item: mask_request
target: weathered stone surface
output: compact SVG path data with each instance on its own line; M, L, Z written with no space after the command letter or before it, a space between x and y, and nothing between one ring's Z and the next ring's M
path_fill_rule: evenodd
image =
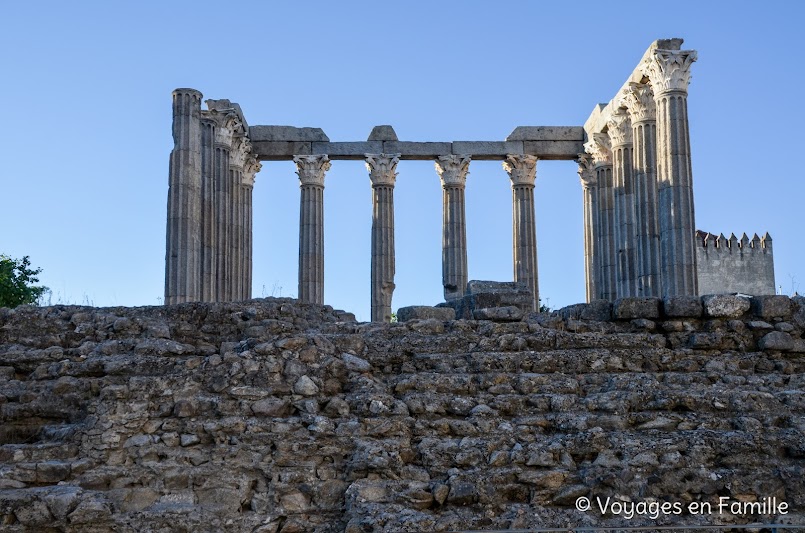
M269 126L253 126L249 128L249 137L252 142L268 141L299 142L326 142L330 140L321 128L301 127L271 125Z
M455 309L446 307L418 306L400 307L397 312L397 320L400 322L416 319L434 319L446 321L455 320Z
M793 302L789 297L782 295L769 295L765 296L754 296L751 300L751 309L753 314L765 320L775 318L783 320L791 319L793 312Z
M448 142L418 142L396 141L383 141L383 153L402 153L405 159L410 159L433 160L440 156L452 154L452 143Z
M252 143L252 152L261 160L289 160L298 155L311 155L313 143L309 142L268 141L257 141Z
M542 160L574 160L578 158L578 154L583 152L584 146L582 141L524 141L523 146L523 153L527 155L533 155ZM571 155L575 153L575 158Z
M776 331L768 333L758 341L758 347L763 350L790 351L794 346L794 342L791 336L787 333Z
M702 316L703 309L701 297L697 296L675 296L663 298L663 312L664 316L674 318L698 318Z
M503 159L509 154L523 154L523 143L520 141L454 141L452 144L452 153L458 155L469 154L474 160L495 159Z
M616 300L613 304L613 316L617 319L636 319L640 318L655 319L660 317L660 298L643 298L631 297L629 298L623 298Z
M524 314L522 310L515 306L508 306L504 307L499 307L475 309L473 312L473 316L476 320L509 321L518 321L522 319Z
M505 141L569 141L584 142L584 128L580 126L518 126L506 137Z
M347 159L364 160L366 153L382 153L383 147L382 141L371 141L367 142L312 142L311 153L315 155L327 155L332 159Z
M704 315L708 317L725 318L736 318L741 316L750 309L750 301L748 298L731 295L707 295L702 297L704 311Z
M374 127L370 133L369 137L366 139L369 141L399 141L396 133L391 125L380 125Z

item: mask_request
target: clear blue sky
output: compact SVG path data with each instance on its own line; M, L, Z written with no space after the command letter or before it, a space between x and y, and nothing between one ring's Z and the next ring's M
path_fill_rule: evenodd
M640 2L432 1L424 2L10 2L5 5L0 30L1 97L6 124L0 133L0 253L30 257L58 301L112 305L158 305L163 295L168 158L171 147L171 91L177 87L195 87L207 98L227 98L242 105L248 123L322 127L333 141L364 141L375 124L392 124L402 141L501 140L517 125L582 125L596 103L610 100L651 42L657 38L680 37L699 53L689 93L697 227L716 233L769 232L773 235L777 282L785 293L805 289L805 254L802 243L805 174L801 160L803 112L802 3L790 1L740 2ZM363 163L336 161L327 176L325 196L326 302L369 319L370 184ZM396 192L397 286L392 307L441 301L441 192L432 162L400 162ZM553 308L584 300L582 196L574 162L539 162L536 192L541 294ZM257 177L254 195L254 295L296 296L298 229L298 181L291 162L266 162ZM508 179L499 162L472 162L467 188L470 279L511 280L511 196Z

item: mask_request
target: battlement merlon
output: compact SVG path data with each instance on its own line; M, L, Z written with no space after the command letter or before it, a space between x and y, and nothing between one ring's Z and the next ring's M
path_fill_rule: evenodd
M475 141L419 142L377 139L381 136L385 139L397 137L390 126L381 126L386 135L371 134L367 141L345 142L332 142L321 128L267 125L249 127L249 135L252 145L252 151L261 161L289 160L298 155L326 155L332 160L364 160L367 153L391 153L400 154L400 160L433 160L446 155L469 155L474 160L505 160L508 155L532 155L545 160L576 160L583 149L584 132L581 126L518 126L504 141ZM377 126L373 131L380 131Z
M587 138L586 140L592 139L592 134L605 131L608 122L612 117L613 112L622 106L620 96L634 83L642 83L647 78L641 69L641 65L652 56L655 50L680 50L684 41L680 38L672 38L670 39L660 39L653 42L647 49L638 63L621 88L615 93L615 97L607 103L601 103L596 105L585 123L583 127Z

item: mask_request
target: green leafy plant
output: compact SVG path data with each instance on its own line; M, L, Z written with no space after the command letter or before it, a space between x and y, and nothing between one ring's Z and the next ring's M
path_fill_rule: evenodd
M34 285L39 281L38 276L42 269L31 269L30 261L28 256L18 259L13 259L5 255L0 255L0 307L14 308L20 305L35 303L47 289L47 287Z

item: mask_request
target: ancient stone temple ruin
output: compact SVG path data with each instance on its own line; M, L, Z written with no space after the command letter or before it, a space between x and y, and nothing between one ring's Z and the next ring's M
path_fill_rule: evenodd
M519 126L503 141L401 142L391 126L376 126L365 142L332 142L321 129L284 126L248 126L239 106L227 100L206 100L207 110L201 110L202 94L192 89L177 89L173 94L173 131L175 146L171 156L168 208L165 303L196 301L231 301L249 298L252 279L252 188L262 161L292 160L296 164L301 190L298 297L303 302L324 303L324 181L332 160L365 160L372 189L371 270L371 319L375 321L390 320L395 270L394 223L394 188L399 160L433 160L443 188L442 277L446 301L463 297L468 280L464 190L471 160L500 160L511 181L513 226L513 279L531 289L533 310L539 303L536 219L534 194L538 160L577 160L584 198L584 252L588 301L636 296L678 296L725 292L774 293L771 237L728 239L696 234L687 105L687 91L696 51L681 49L682 39L654 41L617 95L608 104L598 104L584 126Z

